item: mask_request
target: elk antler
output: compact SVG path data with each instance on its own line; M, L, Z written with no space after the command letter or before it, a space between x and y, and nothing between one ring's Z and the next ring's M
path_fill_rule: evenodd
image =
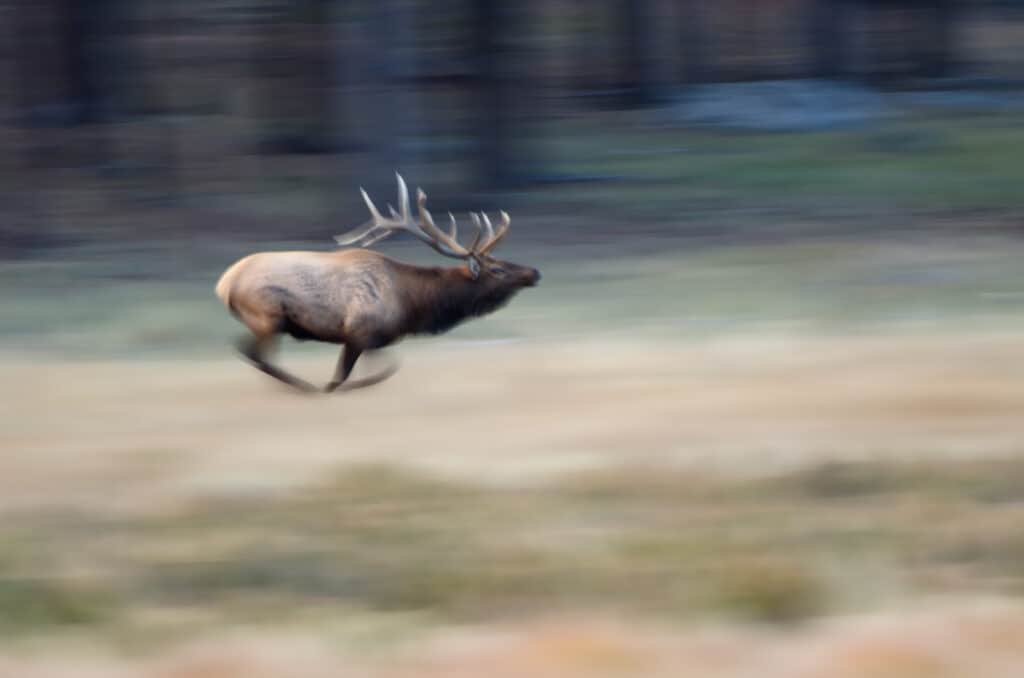
M474 248L474 251L481 255L487 255L500 241L507 234L510 224L510 216L504 211L500 211L501 219L496 233L494 230L489 219L485 213L481 212L480 214L486 227L488 236L478 248Z
M383 217L364 189L360 188L360 192L372 218L352 231L334 237L339 245L353 245L367 247L401 230L408 232L444 256L461 259L466 259L487 254L507 232L510 221L508 214L501 211L502 220L496 234L487 215L483 213L470 215L478 231L472 245L468 249L457 242L458 229L455 217L449 211L450 225L447 234L437 227L426 205L426 193L417 188L418 219L412 218L407 186L401 175L396 173L398 185L398 212L388 204L390 218ZM486 237L480 221L481 216L486 227Z
M408 189L403 178L396 173L398 185L398 212L389 205L390 219L383 216L364 189L359 189L372 218L368 221L350 232L334 237L339 245L355 245L366 247L401 230L408 232L443 255L450 257L463 259L471 257L473 253L459 244L455 238L456 232L454 225L448 235L437 228L425 206L426 194L420 189L417 196L419 219L415 220L412 216L409 202Z

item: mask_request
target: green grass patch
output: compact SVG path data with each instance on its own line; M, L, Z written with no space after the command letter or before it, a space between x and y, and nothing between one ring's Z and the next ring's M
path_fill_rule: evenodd
M879 208L909 210L1019 209L1022 205L1019 189L1024 173L1015 150L1024 140L1019 114L1000 113L952 116L911 116L852 130L806 133L730 133L670 127L648 128L571 120L555 124L549 135L555 147L550 157L565 158L564 168L629 180L567 189L567 194L585 205L590 197L596 212L612 211L639 217L666 218L674 210L684 213L700 206L747 207L785 204L794 212L815 211L825 204L858 210Z
M111 621L123 633L145 634L144 610L192 610L193 617L253 624L276 624L303 619L309 609L338 614L411 615L457 622L606 607L674 619L716 617L786 625L834 611L870 607L898 590L903 595L989 592L1016 595L1024 592L1023 545L1019 532L1024 506L1019 480L1024 469L1019 459L965 462L824 464L773 477L739 479L636 467L579 473L531 487L486 488L376 465L350 469L322 482L287 495L231 501L206 501L166 515L114 520L89 515L24 517L21 535L0 535L9 544L29 533L45 558L33 558L30 578L12 564L0 575L0 625L34 630ZM75 566L96 572L88 588L73 586L66 574Z

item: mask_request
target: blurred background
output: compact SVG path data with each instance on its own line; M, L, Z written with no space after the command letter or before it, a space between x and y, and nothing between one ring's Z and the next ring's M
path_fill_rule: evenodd
M376 0L0 0L0 429L0 676L572 676L1015 677L1024 673L1024 347L1024 192L1024 3L1016 0ZM540 268L545 280L501 311L444 335L391 348L403 369L381 386L333 397L297 398L236 358L231 344L244 330L212 295L217 276L240 256L266 249L332 249L332 237L365 220L359 186L384 203L394 195L394 170L428 191L434 212L508 209L513 223L499 256ZM319 384L333 367L335 348L284 342L280 361ZM376 247L405 261L441 264L422 244L397 237Z

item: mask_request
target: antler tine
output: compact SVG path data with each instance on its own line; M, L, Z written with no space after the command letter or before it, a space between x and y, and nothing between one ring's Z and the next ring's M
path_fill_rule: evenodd
M458 232L456 219L452 213L448 212L450 222L449 237L453 240L457 240L457 236Z
M394 230L390 229L386 229L374 234L369 234L357 244L361 247L368 247L381 240L393 234Z
M480 248L480 254L486 254L496 246L507 233L509 228L511 219L507 212L500 210L501 221L496 232L492 233L492 237ZM490 226L489 220L487 225Z
M448 250L445 254L458 258L467 258L471 252L462 246L451 236L440 230L435 224L431 214L425 205L426 201L426 194L421 189L417 189L417 196L418 208L420 215L419 228L439 246Z
M374 222L379 222L384 219L377 209L375 205L363 187L360 187L360 193L373 218Z
M499 213L501 216L501 222L496 237L496 241L501 239L507 232L510 226L511 219L508 213L500 209Z
M487 240L484 244L494 238L494 230L489 218L485 212L481 211L480 215L485 225L487 236Z
M478 246L483 235L483 230L479 216L477 213L469 212L471 219L476 229L476 233L472 244L470 250L474 252L478 252Z
M360 187L359 191L371 215L371 219L367 222L346 234L335 236L335 241L340 245L349 245L358 243L377 229L383 227L388 221L380 213L378 209L364 188ZM394 209L388 204L389 211L394 215ZM379 239L375 237L374 242Z
M408 190L406 183L401 175L396 171L396 177L398 185L398 196L399 208L401 212L401 217L403 221L409 223L411 219Z
M393 234L396 230L406 230L421 240L433 246L433 241L413 224L409 215L408 190L402 177L396 173L398 183L399 213L391 204L386 205L391 218L385 218L374 203L364 188L360 187L360 193L371 215L371 220L346 234L335 236L336 243L343 246L356 244L365 247L386 237Z
M477 231L471 250L476 253L486 253L489 244L494 237L494 233L492 225L488 217L484 211L476 213L471 212L470 214Z
M449 212L450 225L447 232L437 227L430 212L426 207L426 193L417 187L418 220L412 217L407 184L400 174L396 173L398 188L398 207L387 204L389 219L383 216L364 189L360 187L360 193L371 215L371 220L348 233L334 237L339 246L354 244L365 247L391 235L398 230L405 230L443 255L464 260L476 254L486 254L504 234L508 226L508 215L502 212L503 220L497 235L486 213L469 213L477 231L473 243L468 249L458 243L457 219Z
M357 243L377 229L378 225L376 219L372 219L346 234L334 236L335 241L338 245L345 246Z

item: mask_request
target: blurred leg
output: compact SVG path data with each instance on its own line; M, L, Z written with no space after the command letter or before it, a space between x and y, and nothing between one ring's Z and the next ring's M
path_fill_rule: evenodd
M348 348L344 348L340 357L334 378L330 384L325 388L325 392L332 392L336 390L349 391L374 385L384 381L397 372L398 366L394 362L376 374L356 380L347 381L355 362L362 353L362 350L352 350Z
M350 374L356 362L361 354L361 350L355 348L350 346L343 346L338 360L333 378L326 386L324 391L329 393L334 391L343 384Z
M276 335L270 334L261 337L251 336L244 337L239 343L238 347L243 356L247 359L258 369L268 375L298 390L305 392L311 392L317 390L311 384L286 372L267 362L264 355L273 345Z

